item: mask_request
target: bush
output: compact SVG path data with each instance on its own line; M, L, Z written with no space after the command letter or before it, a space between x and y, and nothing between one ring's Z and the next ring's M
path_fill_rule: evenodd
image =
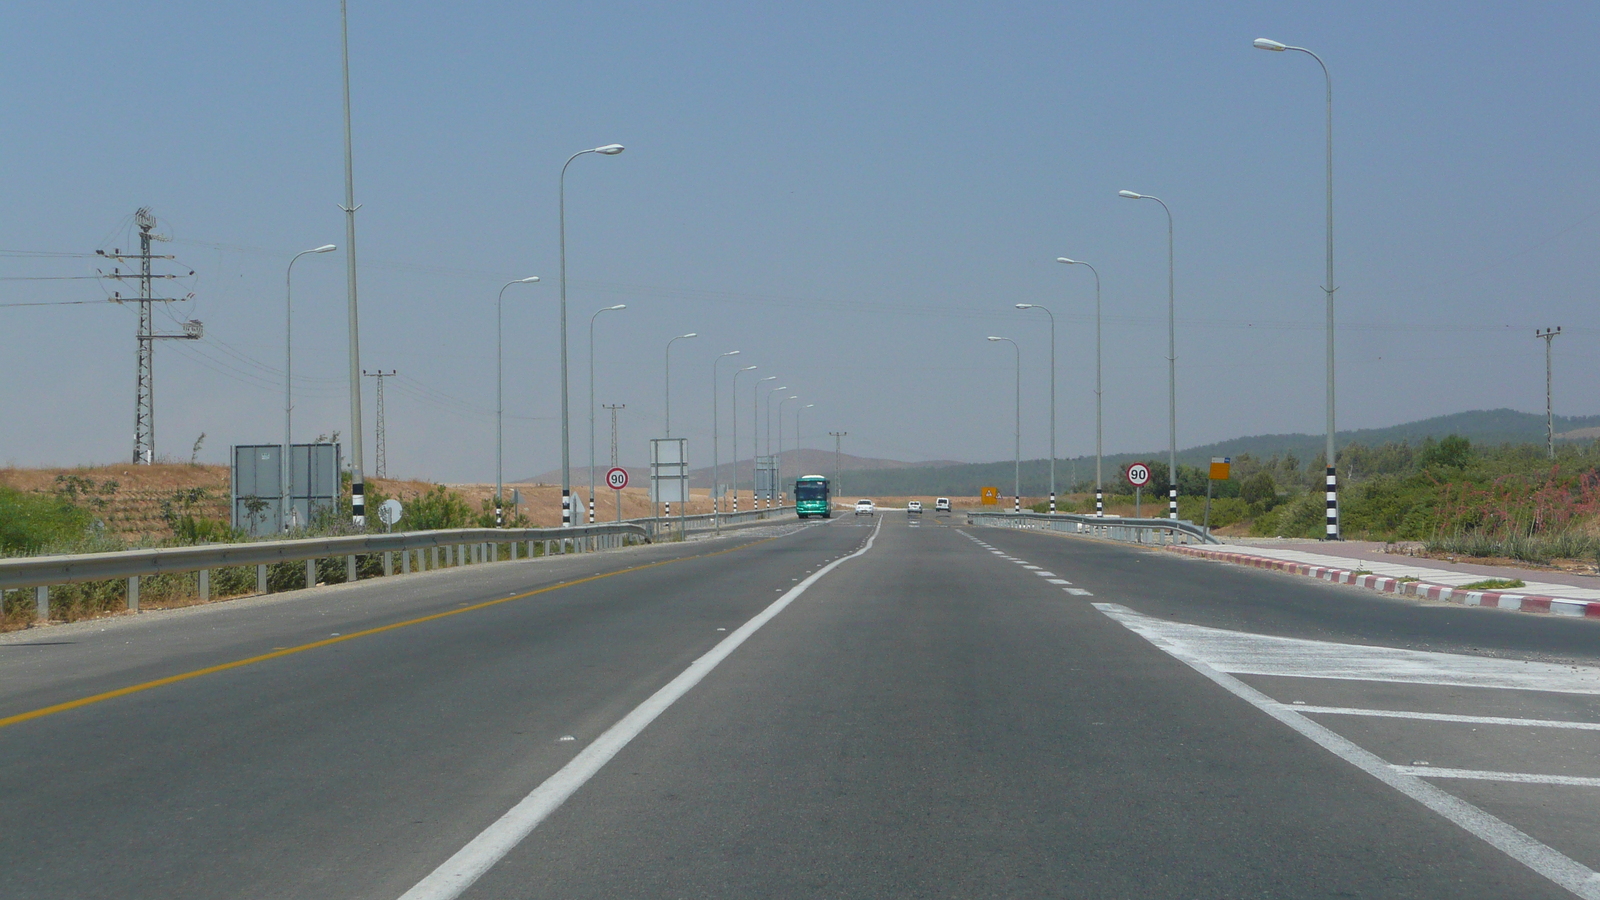
M93 517L65 496L31 493L0 486L0 551L30 553L36 553L48 546L76 542L87 536L93 523Z

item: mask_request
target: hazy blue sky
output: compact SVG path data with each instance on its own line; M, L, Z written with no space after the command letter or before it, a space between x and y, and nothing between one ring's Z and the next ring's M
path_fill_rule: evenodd
M543 471L559 463L556 335L557 173L569 153L615 140L627 153L574 161L567 182L575 462L586 459L586 328L590 312L621 301L631 308L600 318L598 401L623 403L623 460L636 463L661 429L662 347L675 333L700 332L674 348L674 420L696 463L709 462L711 358L730 348L804 397L807 445L841 428L853 453L904 458L1001 459L1011 456L1012 354L985 334L1017 337L1024 353L1024 455L1047 452L1045 317L1011 309L1015 302L1047 303L1058 314L1060 454L1092 453L1092 277L1051 260L1062 254L1096 262L1104 280L1107 451L1165 447L1165 220L1157 204L1117 199L1119 188L1162 196L1176 216L1180 446L1252 433L1322 429L1323 85L1313 59L1251 49L1260 35L1316 49L1335 76L1342 427L1371 427L1476 407L1542 408L1544 355L1533 329L1558 323L1556 408L1565 414L1597 413L1594 310L1600 219L1593 54L1600 7L1576 3L934 3L680 4L350 3L363 366L399 369L387 407L390 473L448 480L493 479L493 297L504 280L537 273L545 282L506 292L508 475ZM171 314L205 320L207 340L157 347L157 451L182 458L204 430L207 460L223 461L229 444L280 440L284 266L296 251L344 239L337 2L263 4L11 2L0 9L0 251L86 252L134 245L129 214L152 206L195 296ZM0 462L30 465L121 461L132 453L135 310L106 304L0 308ZM344 254L304 257L296 267L297 435L346 430ZM0 303L101 299L109 288L92 280L15 280L94 274L97 259L3 255ZM749 457L750 374L740 383L741 456Z

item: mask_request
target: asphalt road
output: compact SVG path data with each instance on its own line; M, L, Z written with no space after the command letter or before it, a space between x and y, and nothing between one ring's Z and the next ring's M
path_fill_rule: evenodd
M1565 897L1600 861L1600 673L1595 624L1424 604L1168 554L1036 533L954 527L948 517L889 512L705 542L441 571L106 624L45 629L0 642L0 898L30 898L769 897Z

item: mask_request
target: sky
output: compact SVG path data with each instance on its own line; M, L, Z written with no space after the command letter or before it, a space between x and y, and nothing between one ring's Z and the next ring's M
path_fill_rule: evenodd
M1476 408L1543 409L1544 347L1534 329L1555 325L1555 411L1594 415L1600 331L1590 320L1600 262L1597 69L1585 53L1600 24L1595 4L1427 3L383 3L349 5L361 367L399 372L384 386L388 475L458 482L494 479L496 294L508 280L539 275L504 295L505 465L508 480L560 466L558 177L570 154L615 141L625 153L574 159L565 177L572 465L588 461L589 320L601 306L628 305L595 320L595 404L619 404L621 461L637 466L664 429L664 347L674 334L699 333L671 349L672 423L696 466L711 462L712 396L720 398L720 458L730 455L731 373L738 365L739 457L749 458L754 391L785 385L784 436L815 448L842 430L847 453L910 460L996 461L1013 455L1015 355L986 335L1015 338L1021 355L1022 456L1049 454L1050 319L1015 303L1041 303L1055 314L1057 455L1094 452L1095 290L1089 270L1053 262L1060 255L1093 262L1102 277L1105 452L1159 451L1168 444L1166 220L1158 204L1117 198L1123 189L1162 197L1174 215L1179 447L1263 433L1324 429L1324 80L1312 57L1252 49L1258 36L1312 49L1328 63L1334 83L1338 425L1355 430ZM136 308L103 302L116 289L96 251L135 248L134 209L154 210L177 302L156 313L161 329L201 319L206 338L155 347L156 453L178 460L226 461L229 446L282 440L285 268L295 252L334 242L340 252L302 257L293 270L295 439L349 431L339 7L333 2L123 4L18 0L0 7L0 397L0 465L76 465L132 458ZM366 471L374 467L373 379L365 379ZM597 411L599 463L609 460L608 413Z

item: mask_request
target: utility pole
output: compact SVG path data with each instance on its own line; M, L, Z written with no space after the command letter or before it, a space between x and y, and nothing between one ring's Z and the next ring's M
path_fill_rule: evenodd
M140 260L139 273L122 273L116 269L107 278L122 280L137 279L139 283L138 298L122 298L118 292L113 294L113 302L135 302L139 304L139 321L137 339L135 430L133 464L152 464L155 458L153 382L153 341L163 339L199 339L203 333L202 324L196 320L185 321L182 334L164 334L153 331L152 303L180 302L189 298L154 298L151 283L156 279L173 279L182 276L171 274L153 274L151 263L154 259L173 260L173 255L151 255L151 241L169 241L170 237L151 233L158 222L148 207L141 207L135 213L134 220L139 229L140 254L122 254L118 248L109 254L99 251L100 255L113 260Z
M840 447L842 438L848 435L848 432L828 432L829 435L835 437L836 448L835 451L835 469L834 490L842 495L842 490L840 487L840 458L841 454Z
M613 469L618 466L618 410L625 409L625 404L602 404L602 407L610 411L611 421L610 465ZM618 523L622 522L622 513L621 494L620 490L613 490L616 497L616 519Z
M387 476L386 455L386 431L385 427L383 379L397 375L397 370L368 372L362 369L362 375L376 379L376 401L375 420L376 444L375 477L382 478Z
M1536 330L1536 338L1542 338L1546 343L1546 367L1547 371L1546 388L1547 412L1547 443L1549 459L1555 459L1553 442L1552 377L1552 350L1553 338L1561 334L1561 327Z

